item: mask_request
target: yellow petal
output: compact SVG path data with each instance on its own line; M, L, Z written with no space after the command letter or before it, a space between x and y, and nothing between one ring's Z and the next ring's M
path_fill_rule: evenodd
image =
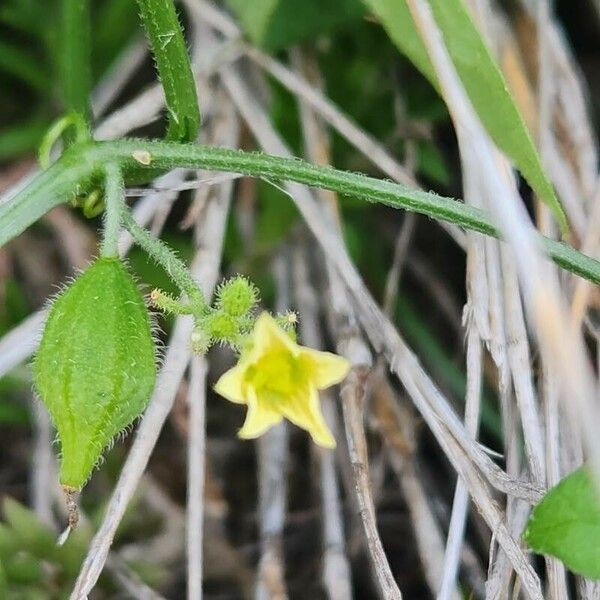
M255 394L251 394L248 405L248 410L245 421L242 427L238 432L238 436L243 439L253 439L258 437L264 433L274 425L280 422L283 418L281 414L265 406L264 404L257 401Z
M242 365L239 364L224 373L215 384L214 389L217 393L234 403L245 404L247 401L243 390L244 380L244 376L246 368Z
M319 389L324 389L340 382L346 377L350 370L351 366L348 360L342 357L332 353L319 351L307 348L302 348L301 360L303 361L306 370L307 376L314 385Z
M300 348L286 333L277 323L275 319L267 312L263 312L256 321L252 334L253 345L251 361L259 357L268 352L283 346L294 355L299 354Z
M281 409L284 416L296 425L309 432L314 442L323 447L332 449L336 447L335 439L327 425L321 411L319 395L316 389L312 386L306 388L303 392L299 391L294 397L284 399L281 404Z

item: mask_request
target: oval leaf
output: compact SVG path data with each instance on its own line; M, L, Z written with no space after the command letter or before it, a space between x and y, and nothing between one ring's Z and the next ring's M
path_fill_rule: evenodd
M589 578L600 579L600 496L589 469L583 468L574 472L549 491L533 511L523 537L527 544L537 553L552 555L562 560L571 571Z

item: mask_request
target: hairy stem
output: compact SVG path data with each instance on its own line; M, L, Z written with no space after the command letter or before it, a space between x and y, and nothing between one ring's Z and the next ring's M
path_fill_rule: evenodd
M124 184L120 168L118 164L111 162L106 165L105 201L106 206L101 254L105 257L118 257L118 242L122 219L125 208Z
M302 160L207 146L132 139L110 142L94 142L79 144L68 149L58 161L7 202L0 204L0 246L13 238L53 207L70 199L76 191L83 192L95 184L107 162L114 161L119 163L124 174L137 169L172 169L178 167L234 172L256 177L296 182L326 189L372 202L413 211L433 218L451 222L468 229L499 238L501 233L485 213L453 199L358 174L315 165ZM540 236L538 241L548 256L562 268L600 285L600 262L563 243ZM144 153L144 165L139 162L140 152Z
M138 225L129 211L125 210L122 214L123 224L132 235L138 245L144 249L165 271L182 292L187 295L196 312L209 310L202 292L194 280L185 264L177 256L174 251L160 240L154 237L146 230Z

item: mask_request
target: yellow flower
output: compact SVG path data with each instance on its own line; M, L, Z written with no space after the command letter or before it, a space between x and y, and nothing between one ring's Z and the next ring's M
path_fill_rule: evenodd
M308 431L316 443L327 448L335 448L335 440L326 424L321 412L318 391L342 381L350 370L350 364L346 359L331 353L318 351L298 345L283 331L272 316L264 311L257 320L250 338L251 345L241 358L237 365L222 375L215 386L215 391L232 402L249 405L243 428L239 432L240 438L249 439L258 437L285 417L298 426Z

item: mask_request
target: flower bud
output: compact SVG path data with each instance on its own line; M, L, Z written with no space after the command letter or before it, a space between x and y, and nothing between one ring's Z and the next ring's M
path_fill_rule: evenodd
M216 306L228 314L234 317L239 317L244 315L252 309L258 300L258 290L252 283L242 276L236 276L222 284L217 291L217 299Z

